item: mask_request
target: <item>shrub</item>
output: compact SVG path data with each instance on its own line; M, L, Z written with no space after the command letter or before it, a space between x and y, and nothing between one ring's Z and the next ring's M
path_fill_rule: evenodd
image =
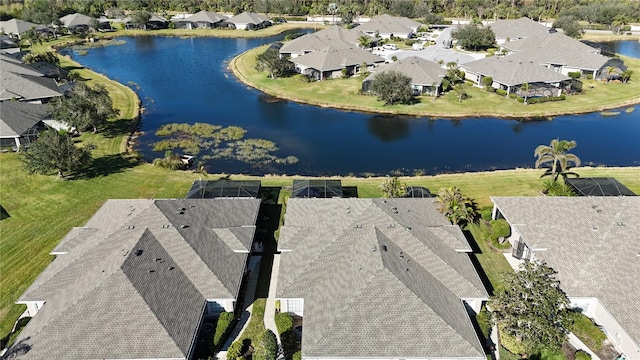
M510 226L506 220L504 219L500 219L496 220L491 220L490 222L492 231L492 235L496 238L503 237L508 237L510 234Z
M491 221L492 215L492 210L494 210L490 207L484 207L486 208L482 208L480 212L481 218L482 219L486 221Z
M293 329L293 320L290 314L288 313L279 313L275 315L275 321L277 329L280 335L287 331Z
M276 336L271 330L267 329L262 335L253 355L253 360L275 360L277 355L278 345Z
M507 91L502 89L496 89L495 93L502 96L506 96L507 95Z
M577 71L573 72L568 72L567 74L570 78L577 79L581 77L581 73L580 71Z
M154 166L158 166L167 169L174 170L178 170L184 167L184 164L178 155L171 153L171 151L167 151L164 158L158 158L154 159L152 163Z
M293 354L293 358L291 359L296 360L301 360L301 351L297 351L297 352Z
M213 337L213 341L214 351L219 351L225 340L231 328L234 321L234 314L231 312L224 312L219 315L216 327Z
M481 332L485 339L489 339L490 334L491 330L491 313L487 310L485 306L482 306L481 310L476 316L476 321L479 327Z
M586 76L588 80L592 80L593 78L593 74L587 74L587 76Z
M503 330L503 326L499 324L498 326L499 328L500 342L503 347L510 352L514 354L521 354L525 353L525 349L523 343L514 336Z
M510 93L509 96L509 98L514 99L518 98L516 97L518 96L514 93Z
M404 41L404 44L407 46L411 47L413 44L419 42L416 40L408 39Z
M574 313L572 332L586 345L591 349L595 351L599 351L602 348L603 344L607 337L597 326L592 320L583 314L578 312Z
M528 104L532 104L548 102L561 101L566 99L566 95L561 95L559 96L541 97L537 98L533 98L527 99Z
M236 360L243 354L241 353L243 345L241 341L237 340L231 344L227 350L227 359L232 360Z
M575 354L575 360L589 360L592 358L590 354L583 350L577 350Z

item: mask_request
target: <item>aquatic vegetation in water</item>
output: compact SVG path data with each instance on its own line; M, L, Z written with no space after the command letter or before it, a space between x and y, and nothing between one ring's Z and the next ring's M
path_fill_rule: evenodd
M197 156L204 161L214 159L222 159L235 160L252 164L293 164L299 160L294 156L279 157L274 154L279 150L275 142L263 139L245 139L246 130L237 126L229 126L225 127L204 123L187 124L183 123L170 123L162 126L156 131L155 136L167 138L152 144L154 151L163 151L179 149L187 153Z

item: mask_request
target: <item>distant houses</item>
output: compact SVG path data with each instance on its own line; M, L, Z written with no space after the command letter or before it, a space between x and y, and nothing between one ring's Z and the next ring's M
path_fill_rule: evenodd
M252 30L261 29L272 25L272 23L268 17L256 13L248 12L244 12L237 15L231 17L224 21L224 25L228 27L233 29L246 30Z
M203 10L187 17L183 18L177 18L170 20L175 24L176 28L189 29L214 28L222 26L224 21L227 20L227 16L213 12Z
M22 38L23 34L27 32L32 29L38 33L42 35L47 35L51 33L51 30L47 26L39 24L32 23L24 20L14 18L6 21L0 21L0 32L8 35L15 38L20 39Z
M388 39L394 37L405 39L411 38L415 35L422 24L418 22L405 17L397 17L385 14L373 18L369 21L364 23L357 27L358 30L373 36L378 36L384 39Z

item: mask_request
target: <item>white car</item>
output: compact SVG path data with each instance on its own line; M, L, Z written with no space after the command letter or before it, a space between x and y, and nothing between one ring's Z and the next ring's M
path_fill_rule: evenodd
M398 49L397 45L393 44L385 44L381 47L385 50L398 50Z

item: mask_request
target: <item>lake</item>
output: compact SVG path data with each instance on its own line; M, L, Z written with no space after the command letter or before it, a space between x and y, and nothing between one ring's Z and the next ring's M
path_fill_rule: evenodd
M141 127L145 134L138 139L137 150L149 161L164 154L152 151L150 144L158 139L153 133L163 124L178 122L206 122L225 126L236 125L246 129L248 138L268 139L277 143L279 156L295 155L299 160L298 164L255 166L234 161L214 160L207 162L207 171L261 175L265 173L312 175L339 175L439 173L532 167L535 160L533 153L536 146L549 143L552 138L577 140L578 145L572 152L579 156L585 165L640 166L640 110L604 118L599 113L555 117L552 121L523 122L486 117L456 120L374 115L308 106L286 101L278 101L237 81L227 69L227 62L239 53L283 37L255 39L149 37L123 37L127 44L91 49L82 57L72 50L64 50L81 64L135 89L145 106ZM631 56L640 57L640 49L635 41L618 43Z

